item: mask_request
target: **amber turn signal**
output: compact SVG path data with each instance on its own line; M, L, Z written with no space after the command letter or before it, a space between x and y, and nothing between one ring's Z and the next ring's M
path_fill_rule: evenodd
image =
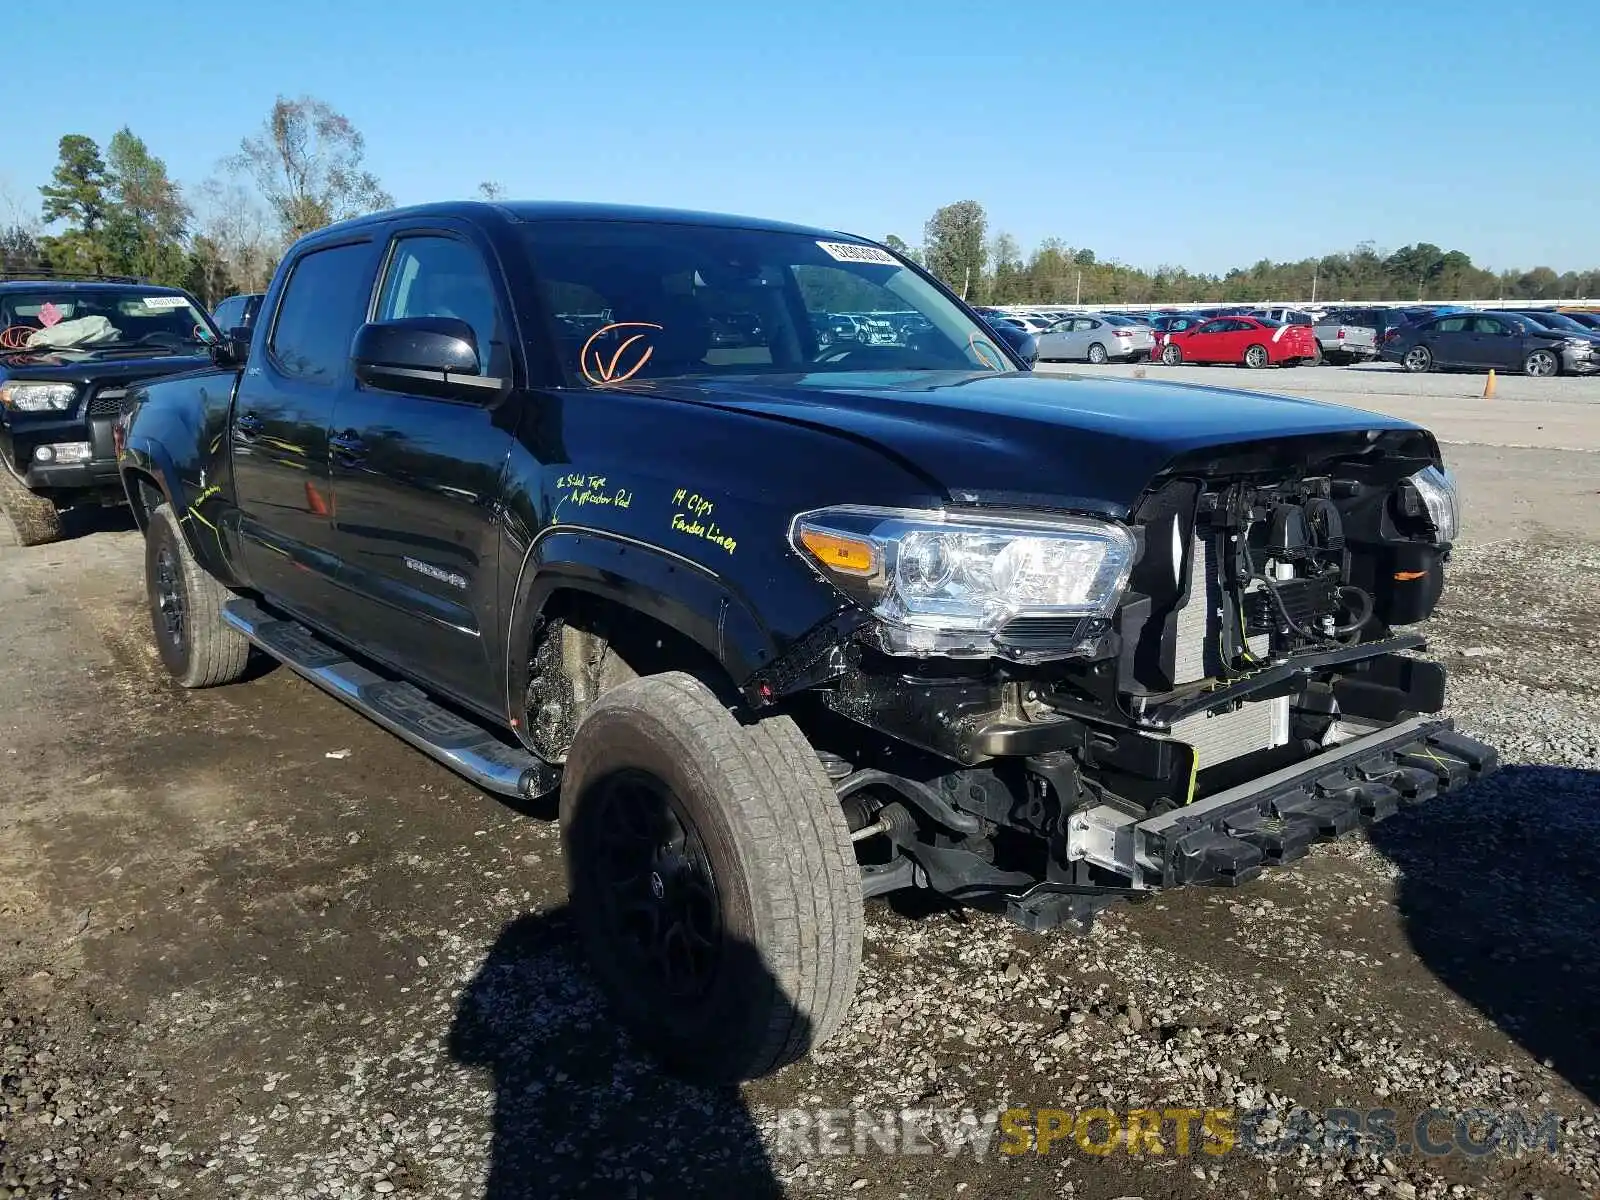
M876 566L873 545L867 541L845 537L836 533L802 528L799 534L800 543L827 569L844 573L862 575L872 574Z

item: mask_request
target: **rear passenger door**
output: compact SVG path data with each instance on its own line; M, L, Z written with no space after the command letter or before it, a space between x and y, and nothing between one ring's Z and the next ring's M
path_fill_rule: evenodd
M378 245L367 235L358 238L308 246L290 264L261 322L265 325L240 379L229 429L235 490L239 511L240 554L248 581L271 600L329 629L336 627L338 561L332 525L327 431L338 392L350 382L349 347L365 317L378 258Z
M1443 365L1476 365L1475 352L1469 327L1471 317L1457 316L1438 319L1429 326L1424 326L1417 337L1420 343L1427 346L1432 352L1436 363Z
M492 630L497 617L498 508L518 407L505 392L485 388L481 397L443 398L352 381L340 391L331 419L331 468L336 534L350 609L344 621L359 644L378 658L404 664L435 687L480 710L503 711L502 678L493 668ZM510 381L516 373L509 299L489 248L465 225L448 223L398 229L388 247L370 319L376 322L412 317L457 317L473 327L483 376Z

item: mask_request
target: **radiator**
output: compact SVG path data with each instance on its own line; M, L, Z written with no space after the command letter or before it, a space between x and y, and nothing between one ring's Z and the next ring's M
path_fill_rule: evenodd
M1243 755L1283 745L1288 742L1290 696L1270 700L1249 702L1233 712L1198 714L1174 724L1170 737L1194 747L1200 770ZM1194 565L1189 600L1179 612L1176 624L1175 683L1185 684L1216 676L1220 671L1219 639L1220 619L1212 542L1196 537L1192 549ZM1264 660L1270 653L1270 638L1264 634L1247 639L1247 646L1253 655Z

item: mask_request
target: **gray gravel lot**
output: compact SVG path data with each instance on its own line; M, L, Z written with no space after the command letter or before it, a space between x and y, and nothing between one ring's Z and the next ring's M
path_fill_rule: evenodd
M211 693L179 693L164 680L146 638L137 536L108 517L65 544L0 557L0 1125L0 1197L455 1197L725 1195L912 1197L1589 1197L1600 1193L1600 962L1591 935L1600 922L1600 463L1585 449L1516 449L1571 414L1533 399L1485 424L1439 424L1468 495L1467 531L1431 650L1451 667L1450 709L1467 730L1496 744L1509 768L1485 784L1401 816L1239 891L1186 891L1105 916L1090 937L1032 936L985 915L869 905L866 964L852 1026L811 1060L734 1094L687 1087L661 1077L613 1027L577 960L568 933L556 830L547 811L517 811L472 789L281 670ZM1560 1115L1556 1153L1200 1153L1088 1154L1068 1138L1048 1156L950 1151L962 1109L1268 1108L1292 1128L1296 1107L1394 1108L1402 1128L1430 1107ZM815 1111L931 1111L933 1154L889 1155L845 1132L841 1154L817 1143ZM1336 373L1272 373L1274 386Z

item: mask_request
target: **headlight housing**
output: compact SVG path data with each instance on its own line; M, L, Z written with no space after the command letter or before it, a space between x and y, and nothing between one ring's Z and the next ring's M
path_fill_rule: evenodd
M76 397L77 389L73 384L33 382L9 382L0 385L0 404L15 411L33 412L50 411L64 411L71 407Z
M1136 540L1126 528L1109 522L1075 517L1010 517L976 513L841 506L800 513L791 524L790 543L824 578L876 616L880 647L893 655L970 657L1059 658L1087 650L1122 596L1136 555ZM1051 639L1008 639L1006 628L1020 618L1054 619Z
M1460 534L1460 509L1458 491L1453 474L1447 469L1431 466L1410 477L1410 481L1421 497L1438 543L1453 543Z

